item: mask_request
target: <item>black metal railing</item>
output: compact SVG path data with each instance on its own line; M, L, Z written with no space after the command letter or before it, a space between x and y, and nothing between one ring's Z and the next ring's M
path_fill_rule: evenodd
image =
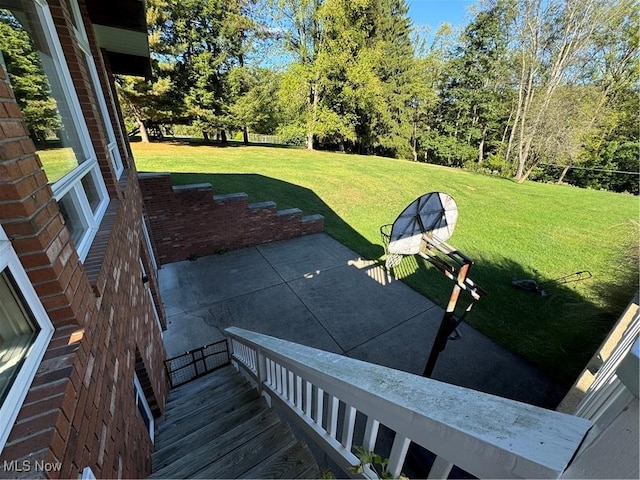
M172 358L165 360L165 367L170 381L171 389L209 373L230 363L230 359L228 347L226 339L218 342L191 350Z

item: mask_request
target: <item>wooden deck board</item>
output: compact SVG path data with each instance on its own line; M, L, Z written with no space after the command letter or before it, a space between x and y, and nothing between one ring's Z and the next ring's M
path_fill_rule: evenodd
M230 414L225 416L210 424L205 424L200 428L185 435L176 435L171 442L168 438L164 443L164 447L155 451L153 455L153 459L154 471L159 469L193 452L202 445L206 445L218 438L227 437L232 434L235 427L248 419L254 419L254 417L261 415L265 410L264 399L256 399L251 402L235 410Z
M298 478L306 473L311 467L315 467L315 472L320 473L316 463L306 444L302 442L298 442L282 450L268 460L257 465L250 470L244 473L240 478L254 479L259 478L261 479Z
M171 390L164 419L156 429L153 459L153 473L150 478L316 478L321 474L306 444L297 441L290 428L243 377L232 367L227 367Z
M195 444L189 453L178 458L172 462L157 470L155 468L156 464L154 460L154 477L161 478L191 478L197 472L206 468L226 455L233 455L235 450L241 447L254 436L263 432L273 427L279 423L279 418L273 411L265 409L251 417L247 418L245 422L238 425L224 434L217 437L210 438L208 442L199 446Z
M295 440L291 433L290 427L286 423L278 422L273 426L261 433L248 439L243 445L235 449L196 473L192 478L224 479L239 478L246 472L258 464L264 461L270 457L272 453L276 452L291 443Z

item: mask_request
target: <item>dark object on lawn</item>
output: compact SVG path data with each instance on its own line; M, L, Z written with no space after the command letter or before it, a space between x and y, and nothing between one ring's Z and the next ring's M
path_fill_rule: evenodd
M512 286L528 291L531 291L539 294L542 296L546 296L546 292L543 287L549 287L564 284L582 281L593 277L589 271L580 271L552 280L539 283L531 279L518 280L515 276L512 280Z
M445 349L447 341L461 338L458 327L479 299L486 295L485 291L469 278L468 273L474 262L445 241L452 235L458 216L457 204L450 195L440 192L432 192L421 196L404 209L393 224L383 225L380 230L387 257L386 268L390 269L398 266L404 256L417 255L429 262L454 283L453 289L423 373L426 378L431 376L439 355ZM471 301L465 310L457 317L455 313L457 302L462 291L466 291L471 297Z

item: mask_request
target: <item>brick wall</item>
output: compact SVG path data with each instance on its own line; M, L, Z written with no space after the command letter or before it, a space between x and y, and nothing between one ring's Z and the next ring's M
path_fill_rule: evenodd
M209 255L222 251L274 241L288 239L308 234L322 232L324 227L323 217L319 215L303 217L301 211L297 209L278 211L274 202L265 202L249 205L246 194L238 194L214 196L211 185L204 184L176 187L172 187L170 175L166 174L141 174L139 180L146 212L150 222L150 232L158 251L158 259L161 264L184 260L188 257Z
M0 477L15 477L18 473L3 470L4 461L61 462L60 470L47 473L31 471L26 475L75 478L85 466L90 466L97 477L139 478L149 474L152 444L134 401L133 377L137 361L139 371L143 372L145 394L157 415L164 407L168 385L162 362L165 354L160 331L155 321L150 298L142 281L140 258L148 258L141 228L142 204L136 172L132 169L116 180L107 156L99 154L98 161L109 189L110 204L84 264L79 259L23 120L4 72L0 66L0 221L55 328L55 332L0 456ZM63 3L52 8L57 26L68 17ZM85 82L84 89L91 88L83 72L72 69L73 83ZM97 110L93 106L84 113L90 123ZM98 135L92 142L104 142L104 135ZM85 91L85 102L92 102ZM98 145L104 154L107 147Z

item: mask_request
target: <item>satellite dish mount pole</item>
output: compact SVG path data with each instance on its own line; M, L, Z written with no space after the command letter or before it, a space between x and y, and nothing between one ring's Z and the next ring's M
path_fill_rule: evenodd
M466 316L471 310L475 303L485 292L472 282L468 277L469 271L474 262L457 250L448 254L449 258L455 259L460 266L456 277L453 277L451 270L441 268L442 264L434 260L434 258L421 254L421 256L431 261L431 263L440 268L443 273L455 282L453 288L450 298L435 339L423 374L424 377L431 377L440 353L445 349L448 340ZM455 311L460 294L462 290L466 290L471 294L472 298L471 302L460 317L455 317Z

